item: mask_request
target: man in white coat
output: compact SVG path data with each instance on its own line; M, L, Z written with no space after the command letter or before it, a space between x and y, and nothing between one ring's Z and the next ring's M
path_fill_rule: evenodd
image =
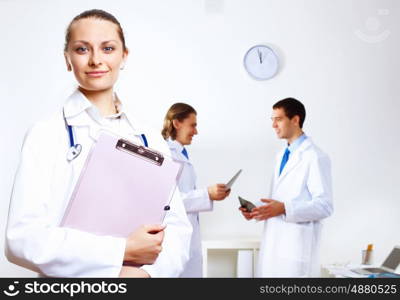
M167 141L169 145L173 158L183 162L184 166L182 172L179 182L179 187L186 211L193 228L191 240L189 261L180 277L203 277L202 270L202 263L201 240L199 220L199 212L210 211L213 209L213 200L223 200L230 194L225 184L215 184L206 188L198 188L196 185L196 175L185 146L191 144L193 136L197 134L197 114L193 107L184 103L176 103L170 107L165 117L162 135Z
M304 106L301 102L293 98L287 98L278 102L273 106L272 125L278 137L287 141L287 146L277 155L275 170L272 179L270 196L266 199L261 199L262 205L255 208L250 212L243 208L239 208L246 219L264 220L264 227L260 251L257 273L259 277L320 277L319 252L320 237L322 225L321 220L331 215L333 211L330 158L316 146L309 137L305 135L302 129L306 114Z

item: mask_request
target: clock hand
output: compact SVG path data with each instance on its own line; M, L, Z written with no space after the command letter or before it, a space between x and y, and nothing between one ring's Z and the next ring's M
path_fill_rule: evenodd
M258 48L257 50L260 62L261 65L262 63L262 54Z

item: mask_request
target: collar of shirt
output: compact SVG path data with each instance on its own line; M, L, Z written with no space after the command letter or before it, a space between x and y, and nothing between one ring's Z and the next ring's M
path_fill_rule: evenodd
M124 107L117 96L116 99L116 106L119 113L104 117L102 116L96 106L91 103L86 97L86 96L77 89L68 99L63 108L68 124L73 125L87 125L87 116L85 119L85 115L90 117L90 119L98 124L107 126L110 122L119 117L125 119L135 134L142 134L143 128L137 128L137 121L131 115L125 111Z
M115 99L115 106L118 112L114 114L106 116L102 116L98 108L89 101L85 95L78 90L76 90L67 103L64 109L66 118L73 117L85 111L86 111L91 118L98 123L102 125L106 125L108 119L109 121L119 118L124 113L122 104L116 96Z
M175 140L173 140L170 138L168 138L167 141L171 149L175 149L177 152L181 153L184 147L182 144Z
M125 117L125 113L122 109L122 105L118 100L115 101L115 106L117 110L117 113L110 115L106 116L102 116L99 110L95 105L91 105L91 107L87 108L87 112L91 118L95 120L97 122L102 125L107 125L108 121L112 121L121 117L124 115Z
M68 99L63 108L65 116L67 119L72 118L80 114L84 111L92 106L92 103L77 89Z
M300 136L289 145L288 144L288 148L290 152L290 153L294 153L294 151L296 151L302 143L307 137L304 133Z

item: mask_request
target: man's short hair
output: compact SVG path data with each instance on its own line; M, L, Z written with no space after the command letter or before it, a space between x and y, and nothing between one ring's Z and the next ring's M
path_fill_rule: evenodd
M290 119L297 115L299 116L299 124L300 128L302 128L306 115L306 113L304 105L298 100L294 98L286 98L279 101L273 105L273 109L277 109L282 108L284 111L286 116Z

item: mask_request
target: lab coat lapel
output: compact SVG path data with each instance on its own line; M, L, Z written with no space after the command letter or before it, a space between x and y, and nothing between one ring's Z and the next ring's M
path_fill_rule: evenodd
M148 144L148 147L152 148L153 144L154 141L149 140L149 136L145 133L149 133L149 128L152 128L145 121L140 118L139 118L128 109L124 105L124 112L128 121L130 125L130 127L129 132L130 130L129 136L134 137L135 137L140 140L142 140L142 134L145 134Z
M184 156L182 152L183 148L184 147L180 145L179 142L168 139L168 142L169 148L177 154L176 157L179 161L190 164L192 163Z
M88 129L89 137L94 140L97 140L101 126L91 119L87 113L83 111L83 112L73 117L67 118L67 122L69 126L76 127L88 127Z
M275 184L277 184L279 180L280 174L279 176L279 171L282 158L285 151L285 149L281 150L283 151L278 152L280 153L276 156L276 161L274 175L274 180Z
M68 99L64 105L63 108L67 124L73 127L88 127L88 131L89 135L93 140L97 140L98 133L100 125L90 118L86 111L92 105L88 99L77 89Z
M144 126L140 126L140 124L145 124L147 123L138 118L131 112L127 110L124 110L124 112L128 120L128 121L133 129L133 134L139 136L142 134L145 134L147 131L145 127ZM126 109L125 105L124 108Z
M190 164L191 164L190 160L184 155L183 154L180 150L178 154L179 155L179 159L184 162Z
M301 153L300 151L296 151L290 156L288 161L279 177L278 182L279 183L292 169L300 162L301 158Z
M278 177L276 181L275 180L276 184L277 185L282 182L282 181L286 176L288 174L301 162L302 155L305 150L311 145L311 141L309 137L307 139L303 141L299 148L292 154L290 156L288 161L281 174L279 176L279 170L281 161L278 161L277 166L277 173ZM282 153L281 157L282 159L283 152Z
M69 96L66 102L63 107L64 113L66 118L69 119L77 116L80 114L88 108L92 106L91 102L77 89L74 93Z

